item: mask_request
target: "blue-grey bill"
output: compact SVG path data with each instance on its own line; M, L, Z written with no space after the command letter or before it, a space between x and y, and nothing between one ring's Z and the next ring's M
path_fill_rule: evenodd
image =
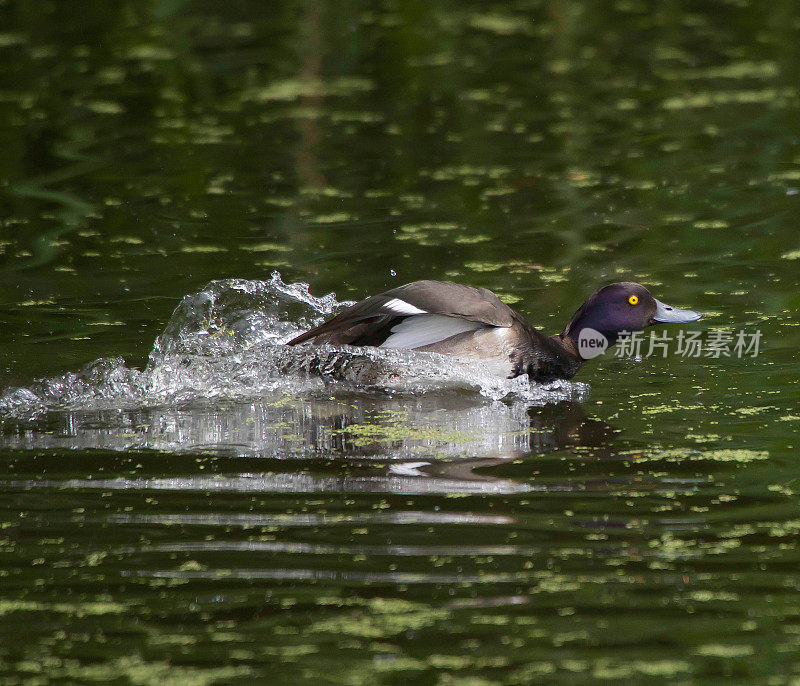
M670 323L688 323L696 321L702 317L701 313L694 311L670 306L656 299L655 302L657 308L653 320L657 322Z

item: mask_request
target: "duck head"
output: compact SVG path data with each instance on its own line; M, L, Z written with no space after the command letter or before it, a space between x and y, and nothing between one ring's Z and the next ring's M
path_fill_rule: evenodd
M561 335L562 340L569 339L574 350L578 350L578 339L583 329L590 328L603 334L611 345L617 342L621 332L639 331L655 323L688 323L696 321L702 317L701 313L668 305L654 298L644 286L633 282L620 282L605 286L597 291L578 309Z

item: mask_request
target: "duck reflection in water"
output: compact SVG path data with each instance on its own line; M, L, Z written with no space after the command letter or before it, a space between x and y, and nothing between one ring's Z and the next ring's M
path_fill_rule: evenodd
M527 408L528 424L527 435L528 446L523 452L482 457L471 457L448 461L431 461L417 464L414 469L415 474L439 478L444 477L464 482L500 483L508 481L483 470L510 463L527 455L542 454L575 447L592 448L602 447L613 434L613 428L601 420L588 418L579 402L566 401L557 404ZM403 468L407 474L411 472L403 465L390 467L393 472Z
M147 450L253 459L218 459L210 465L212 473L151 473L145 478L78 479L82 488L132 488L265 492L336 492L442 493L511 492L534 490L528 477L510 479L484 471L532 454L541 454L573 447L602 447L613 432L605 422L588 418L579 403L570 401L536 407L521 403L482 402L460 395L408 398L362 397L355 398L295 399L284 397L252 403L233 403L127 411L83 411L52 413L47 420L48 432L30 431L23 420L4 423L0 441L4 447L24 449L91 448L116 451Z

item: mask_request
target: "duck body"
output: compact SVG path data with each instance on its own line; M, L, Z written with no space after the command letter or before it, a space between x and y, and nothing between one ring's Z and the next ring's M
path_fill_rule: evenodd
M656 321L665 321L655 317L659 308L689 314L669 321L693 321L701 316L697 313L672 308L656 301L643 286L629 282L611 285L599 290L576 312L567 328L560 334L548 336L530 326L520 314L503 302L490 290L449 282L426 280L410 283L367 298L344 310L328 321L288 341L289 346L304 343L402 348L443 354L462 360L475 360L487 365L498 375L510 378L525 374L533 381L541 382L573 378L585 361L578 352L577 342L580 331L590 326L614 342L622 330L638 330ZM641 298L642 308L637 308Z

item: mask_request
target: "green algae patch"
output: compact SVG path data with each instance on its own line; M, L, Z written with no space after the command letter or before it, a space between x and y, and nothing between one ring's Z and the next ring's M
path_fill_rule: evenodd
M162 46L151 44L140 44L129 48L124 55L125 59L140 61L169 61L175 59L175 53L171 50Z
M120 104L116 102L110 101L94 100L96 101L89 101L85 103L86 108L97 114L106 115L117 115L125 112L125 108Z
M739 595L731 592L719 591L698 590L689 593L689 598L695 601L700 602L724 601L731 602L739 600Z
M412 426L402 423L407 418L403 416L391 419L387 422L352 424L340 429L335 429L330 433L347 436L355 445L360 446L376 443L387 442L422 441L456 443L468 442L476 439L477 435L456 431L449 431L434 427Z
M341 223L355 220L356 218L350 214L342 212L338 212L330 214L317 216L312 219L313 222L319 224L326 224Z
M718 434L693 434L691 433L686 435L687 439L692 440L697 443L710 443L719 441L723 438Z
M556 665L551 662L532 662L511 672L506 679L507 683L512 685L523 684L527 685L536 682L537 678L552 674L557 671Z
M358 444L375 442L416 440L429 441L464 442L474 440L478 435L455 431L448 431L440 428L427 426L413 426L408 424L409 418L405 411L385 410L372 414L373 420L361 423L354 423L340 429L333 430L332 434L343 434L349 436Z
M768 451L762 451L746 449L720 449L716 450L707 450L701 452L697 459L708 460L716 462L743 463L747 463L764 460L768 459L769 455Z
M0 600L0 616L16 612L51 612L79 617L103 615L116 615L130 612L130 607L124 604L111 602L87 602L78 604L60 603L45 603L33 601L13 600Z
M373 667L377 673L386 672L396 672L419 671L427 669L427 664L415 658L407 657L398 657L389 661L385 660L376 662Z
M718 91L668 98L662 103L662 107L667 110L685 110L706 108L716 106L738 104L746 105L761 104L771 104L775 106L786 106L794 99L796 92L794 88L786 88L778 89L770 88L759 90L733 91Z
M344 97L369 91L374 88L374 83L370 79L355 77L342 77L329 82L325 82L315 79L290 79L276 82L261 88L256 88L246 92L243 96L242 100L264 103L272 101L280 101L289 102L303 98L313 97L336 96Z
M500 300L506 304L512 305L521 301L522 299L521 297L508 293L498 292L497 294Z
M370 124L381 123L386 120L386 116L380 112L360 111L336 111L329 114L330 121L335 124L348 123L357 123Z
M670 413L685 410L697 410L704 409L704 405L687 405L675 404L669 405L665 404L647 408L643 408L640 413L643 415L654 415Z
M706 644L698 647L694 652L698 655L708 657L725 658L738 658L747 657L755 653L754 647L750 645Z
M694 461L709 461L723 463L748 463L769 459L769 452L746 449L721 449L711 450L675 449L639 451L630 454L630 459L638 461L666 461L671 462Z
M561 271L554 269L547 268L540 271L540 279L546 284L566 282L568 277L567 274L570 270L568 267Z
M90 322L86 324L89 326L99 327L102 326L125 326L127 323L120 321L97 321L95 322Z
M138 686L210 686L214 684L225 683L233 679L251 674L251 668L244 665L203 668L177 666L164 662L146 662L137 656L119 658L110 662L91 664L81 664L76 660L65 661L61 667L51 667L48 671L48 676L54 678L107 683L121 681Z
M724 220L702 220L700 221L695 221L693 224L694 227L700 229L721 229L729 227L729 223Z
M472 16L468 22L470 27L480 30L500 35L508 35L520 33L525 34L531 33L532 29L532 25L530 21L527 17L492 13Z
M454 223L440 222L428 222L430 223L425 223L409 225L404 225L400 227L400 231L407 233L418 233L422 231L428 231L432 230L441 231L450 231L459 228L459 225Z
M427 607L420 603L410 603L398 606L391 602L388 606L372 605L368 611L352 616L339 616L316 622L308 626L304 633L309 634L327 633L376 639L387 638L412 630L418 630L435 625L438 622L450 618L450 611Z
M477 234L479 235L467 236L460 236L455 239L453 243L464 245L469 245L492 241L491 240L491 237L484 234Z
M317 198L323 197L326 198L351 199L353 196L352 192L332 186L321 186L319 187L304 187L299 189L299 194L302 196L307 196ZM369 197L368 192L364 194ZM385 195L381 197L386 197Z
M192 246L185 246L181 248L181 252L186 253L218 253L227 252L227 248L221 246L207 245L196 245Z
M774 410L779 408L772 406L756 406L752 407L748 407L738 408L733 411L737 414L744 416L751 416L761 414L770 410Z
M207 569L207 566L204 565L195 560L190 560L186 562L181 564L177 569L182 572L197 571L201 571Z
M504 166L478 166L465 164L463 165L446 166L427 173L433 180L442 181L447 181L459 179L499 179L512 174L512 168ZM420 174L424 176L425 172Z
M252 252L291 252L292 248L289 246L268 242L263 242L261 243L239 246L240 250Z
M609 680L629 679L637 675L666 678L679 676L692 670L690 663L680 660L664 660L620 662L602 657L593 667L592 674L593 678Z
M296 399L290 394L286 393L279 398L279 399L266 403L267 406L276 408L294 404Z
M665 660L639 661L635 661L630 664L633 671L644 675L658 677L666 677L677 676L682 673L686 673L691 671L691 666L687 661L663 659Z
M659 71L659 76L664 79L681 81L692 80L727 79L771 79L779 75L780 71L779 65L773 61L737 61L725 65L706 68L694 69L667 70Z
M28 41L27 37L23 34L7 32L2 32L0 35L0 48L9 47L20 45L24 45Z
M505 267L507 264L500 262L480 262L474 261L465 263L464 267L476 272L492 272L497 271Z

